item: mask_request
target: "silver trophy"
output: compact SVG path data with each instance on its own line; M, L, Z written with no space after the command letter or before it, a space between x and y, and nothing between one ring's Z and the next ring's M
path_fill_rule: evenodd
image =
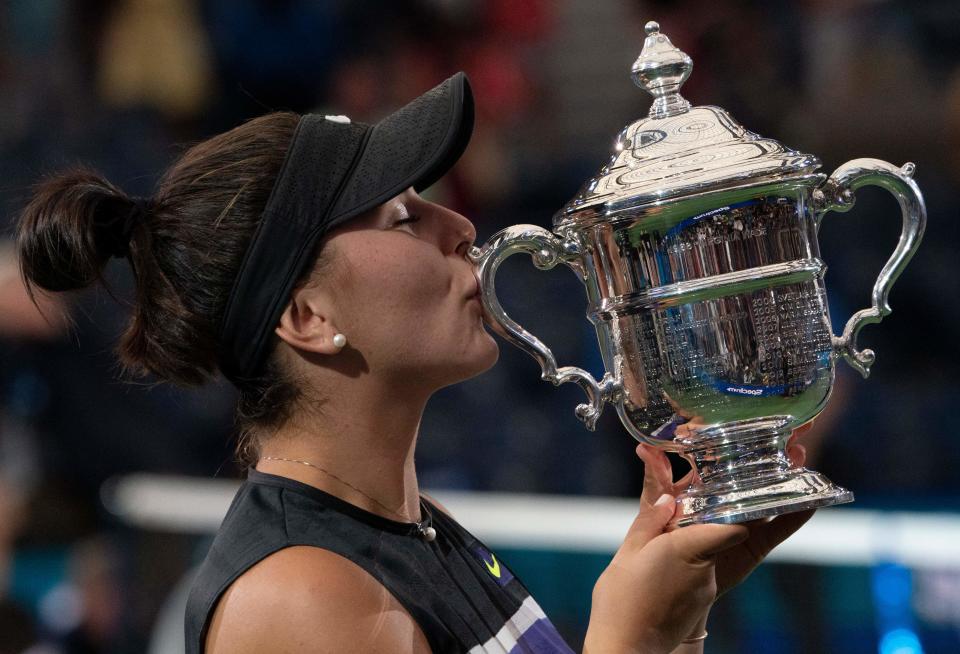
M792 465L784 450L793 430L816 417L829 399L834 378L834 361L840 356L867 378L875 353L856 347L859 330L889 314L888 292L920 244L926 217L923 198L913 179L913 163L898 167L877 159L857 159L843 164L829 177L817 172L821 161L744 129L723 109L713 106L692 107L678 92L692 70L692 61L650 22L642 52L632 68L634 82L654 96L649 116L626 127L618 136L609 162L554 217L554 233L533 225L508 226L470 254L480 277L487 320L499 334L534 357L542 367L542 378L556 384L576 382L589 398L575 412L591 431L607 402L615 406L626 429L639 441L678 453L696 469L695 481L680 497L675 526L706 522L735 523L804 509L852 502L853 494L812 470ZM896 196L904 219L899 243L874 284L871 307L855 312L839 336L834 336L829 319L817 233L826 212L850 210L857 188L878 185ZM495 275L503 259L520 252L530 254L536 267L546 270L563 263L577 274L587 290L587 317L595 326L606 372L600 381L578 367L558 366L551 349L504 313L495 291Z

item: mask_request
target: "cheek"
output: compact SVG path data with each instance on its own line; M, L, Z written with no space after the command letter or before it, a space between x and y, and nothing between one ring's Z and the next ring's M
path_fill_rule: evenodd
M437 326L437 312L450 301L451 279L449 267L436 255L431 256L427 253L386 251L371 249L368 257L351 262L348 277L350 281L343 286L345 314L355 331L359 330L376 342L390 340L399 345L398 340L404 340L404 335L422 334Z

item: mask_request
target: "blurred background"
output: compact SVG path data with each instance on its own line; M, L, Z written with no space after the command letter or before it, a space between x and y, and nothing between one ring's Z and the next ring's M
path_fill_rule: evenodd
M916 179L926 198L930 218L924 244L891 293L892 317L863 331L860 342L879 353L871 378L865 381L841 364L834 399L807 439L812 466L857 494L856 505L831 511L877 510L870 515L935 516L934 525L960 521L960 440L952 431L960 390L960 277L956 269L960 244L960 5L954 0L665 1L585 0L4 0L0 5L0 201L4 230L0 246L0 653L177 653L181 615L168 599L206 552L217 516L191 527L137 522L110 500L124 475L143 472L231 482L243 476L233 457L233 391L223 382L190 393L151 382L122 382L111 350L126 318L130 278L124 261L108 269L114 296L100 290L42 302L51 320L44 320L22 290L10 241L11 227L37 177L76 162L89 163L130 193L148 195L162 172L189 145L271 110L320 111L372 122L460 69L469 73L478 109L474 140L457 168L429 193L475 220L481 242L503 226L526 222L549 226L553 215L605 161L618 130L646 114L650 99L630 81L629 68L642 46L644 22L652 19L695 63L683 93L692 103L721 105L749 129L821 158L826 174L848 159L866 156L917 164ZM924 563L883 555L892 533L877 528L869 545L879 554L866 563L843 558L843 546L822 538L827 557L767 564L718 604L711 619L709 652L932 654L960 651L960 540L951 556ZM591 434L573 416L580 389L543 384L535 362L505 343L495 370L437 395L423 423L418 459L423 487L440 490L624 497L638 496L643 473L629 437L611 411ZM869 291L900 232L900 215L893 197L866 188L851 213L827 215L820 233L835 331L869 300ZM580 284L567 270L542 273L518 256L503 265L499 279L503 303L519 321L553 347L560 361L602 371ZM575 648L583 641L592 583L612 554L546 543L502 552ZM590 529L571 520L570 531Z

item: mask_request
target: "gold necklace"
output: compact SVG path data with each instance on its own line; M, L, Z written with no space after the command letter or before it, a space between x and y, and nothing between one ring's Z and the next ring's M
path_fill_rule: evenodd
M402 522L407 522L408 518L387 507L379 501L335 474L311 462L305 460L268 456L262 456L261 460L281 461L301 464L318 470L357 492L387 512L400 518ZM430 542L434 541L436 537L436 531L432 526L432 516L425 503L420 499L421 512L425 517L424 521L414 522L418 533L425 541Z

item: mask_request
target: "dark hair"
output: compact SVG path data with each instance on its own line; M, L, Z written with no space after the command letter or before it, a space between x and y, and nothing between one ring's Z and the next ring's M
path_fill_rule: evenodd
M136 278L136 299L132 315L116 349L125 374L154 375L161 380L185 386L199 385L216 375L219 327L227 298L284 159L300 116L293 112L276 112L255 119L191 147L163 175L152 198L143 201L129 196L95 172L81 166L40 180L19 220L17 239L21 271L32 297L36 287L52 292L80 289L102 281L105 264L117 250L118 230L131 215L138 220L129 226L130 244L122 243ZM253 463L258 455L263 430L284 423L300 396L299 386L286 377L273 356L258 379L242 384L237 414L241 435L238 451L245 462Z

